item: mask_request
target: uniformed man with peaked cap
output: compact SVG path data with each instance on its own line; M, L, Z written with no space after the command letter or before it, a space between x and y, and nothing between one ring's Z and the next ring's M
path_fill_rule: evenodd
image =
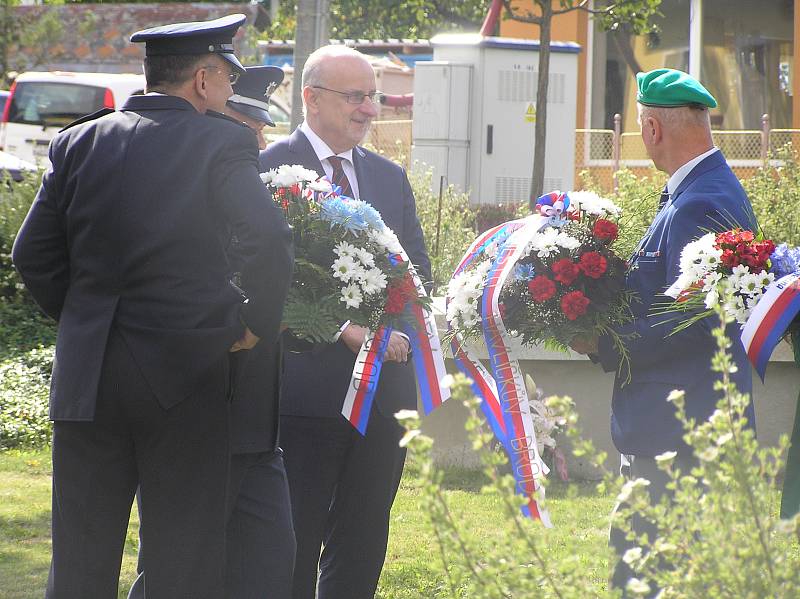
M225 587L225 598L236 599L261 596L268 588L271 599L289 598L295 555L295 538L292 524L288 485L281 451L278 447L278 400L282 357L280 344L260 343L248 352L247 359L241 364L230 412L231 459L228 488ZM269 114L269 96L285 77L282 69L272 66L245 67L245 72L232 87L233 93L226 103L225 114L251 128L255 134L261 150L267 147L262 131L265 126L275 126ZM128 599L146 599L144 563L144 543L139 543L139 574L128 594ZM232 238L229 256L235 281L240 279L241 258L237 239Z
M119 112L103 111L79 120L55 137L50 148L50 167L14 245L13 260L36 302L59 323L50 402L53 421L53 553L47 597L78 599L116 597L122 551L134 490L140 486L148 599L223 597L225 506L229 456L229 400L232 393L230 352L276 341L292 268L291 233L258 176L256 139L244 124L220 114L243 67L233 54L232 37L246 17L234 15L213 21L170 25L137 32L131 40L146 43L144 66L148 94L131 97ZM231 230L238 236L241 252L242 292L230 283L230 265L226 252Z
M630 358L630 382L625 384L627 373L616 373L612 399L611 430L613 442L622 455L628 476L648 479L650 496L657 502L666 492L667 477L657 466L654 457L668 451L678 452L673 465L687 473L695 460L684 440L682 426L675 416L675 407L665 399L673 389L684 389L687 416L703 422L712 414L721 395L713 386L719 375L709 368L717 346L711 331L719 322L714 316L674 333L676 322L668 315L654 315L654 306L669 299L662 294L679 276L680 254L685 245L710 231L720 231L735 225L755 232L757 225L747 195L712 138L708 110L717 106L716 100L700 82L685 72L665 68L637 74L639 117L643 142L656 167L669 175L655 218L631 257L625 286L642 300L632 306L634 321L616 330L625 339ZM575 339L572 348L593 357L608 372L617 371L621 358L609 336L596 339ZM733 344L729 350L738 369L729 376L743 394L752 392L751 370L735 324L726 331ZM612 585L625 591L626 583L635 574L620 558L613 574ZM632 545L619 529L612 529L611 542L619 557ZM647 533L653 541L656 528L635 518L632 525L638 534ZM746 416L754 423L752 402ZM651 597L659 591L653 587Z

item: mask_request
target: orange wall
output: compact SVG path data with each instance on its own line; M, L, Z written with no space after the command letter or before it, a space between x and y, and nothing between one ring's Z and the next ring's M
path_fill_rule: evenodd
M581 45L582 50L578 57L578 69L576 119L576 128L589 128L586 122L586 80L588 51L587 44L588 22L588 14L583 11L576 11L553 17L551 39L553 41L560 41L575 42ZM504 37L531 39L539 39L539 27L535 25L511 20L504 17L500 23L500 35ZM516 5L526 7L534 3L529 0L522 0ZM553 8L560 8L559 0L553 0Z

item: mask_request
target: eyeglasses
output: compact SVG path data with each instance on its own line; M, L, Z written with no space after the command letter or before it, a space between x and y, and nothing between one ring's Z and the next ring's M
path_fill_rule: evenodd
M340 95L344 96L347 103L356 105L361 104L368 98L374 103L378 103L383 95L383 93L379 91L374 91L369 93L351 92L344 92L321 86L311 86L312 88L321 89L339 94Z
M201 68L212 69L216 71L227 75L229 81L231 85L236 84L240 77L241 73L237 71L231 71L229 72L222 68L217 65L201 65Z

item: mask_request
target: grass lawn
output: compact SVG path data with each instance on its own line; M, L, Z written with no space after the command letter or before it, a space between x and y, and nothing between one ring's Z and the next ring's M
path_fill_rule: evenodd
M11 451L0 453L0 595L4 599L40 599L44 594L50 557L50 480L51 466L49 450L34 451ZM433 538L425 517L420 513L417 493L413 486L413 468L409 468L394 506L388 555L377 595L381 599L432 599L450 597ZM541 530L551 551L555 553L579 552L586 575L596 582L598 589L604 588L607 566L605 517L612 507L612 498L597 495L590 483L577 483L567 486L554 486L548 490L549 506L555 526L552 530ZM476 473L453 471L446 476L445 487L452 509L468 527L471 534L482 543L502 542L509 529L498 521L496 499L477 493L484 481ZM119 597L124 597L135 576L138 517L133 509L124 552Z

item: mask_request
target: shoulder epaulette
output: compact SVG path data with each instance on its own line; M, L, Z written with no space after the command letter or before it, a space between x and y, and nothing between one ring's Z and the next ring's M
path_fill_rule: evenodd
M241 121L238 120L228 115L212 110L207 110L205 113L206 115L211 117L216 118L227 120L243 127L247 127L247 125Z
M83 123L94 120L111 113L115 112L115 110L110 108L104 108L97 111L87 115L81 117L73 121L61 129L59 132L62 132L70 128Z

